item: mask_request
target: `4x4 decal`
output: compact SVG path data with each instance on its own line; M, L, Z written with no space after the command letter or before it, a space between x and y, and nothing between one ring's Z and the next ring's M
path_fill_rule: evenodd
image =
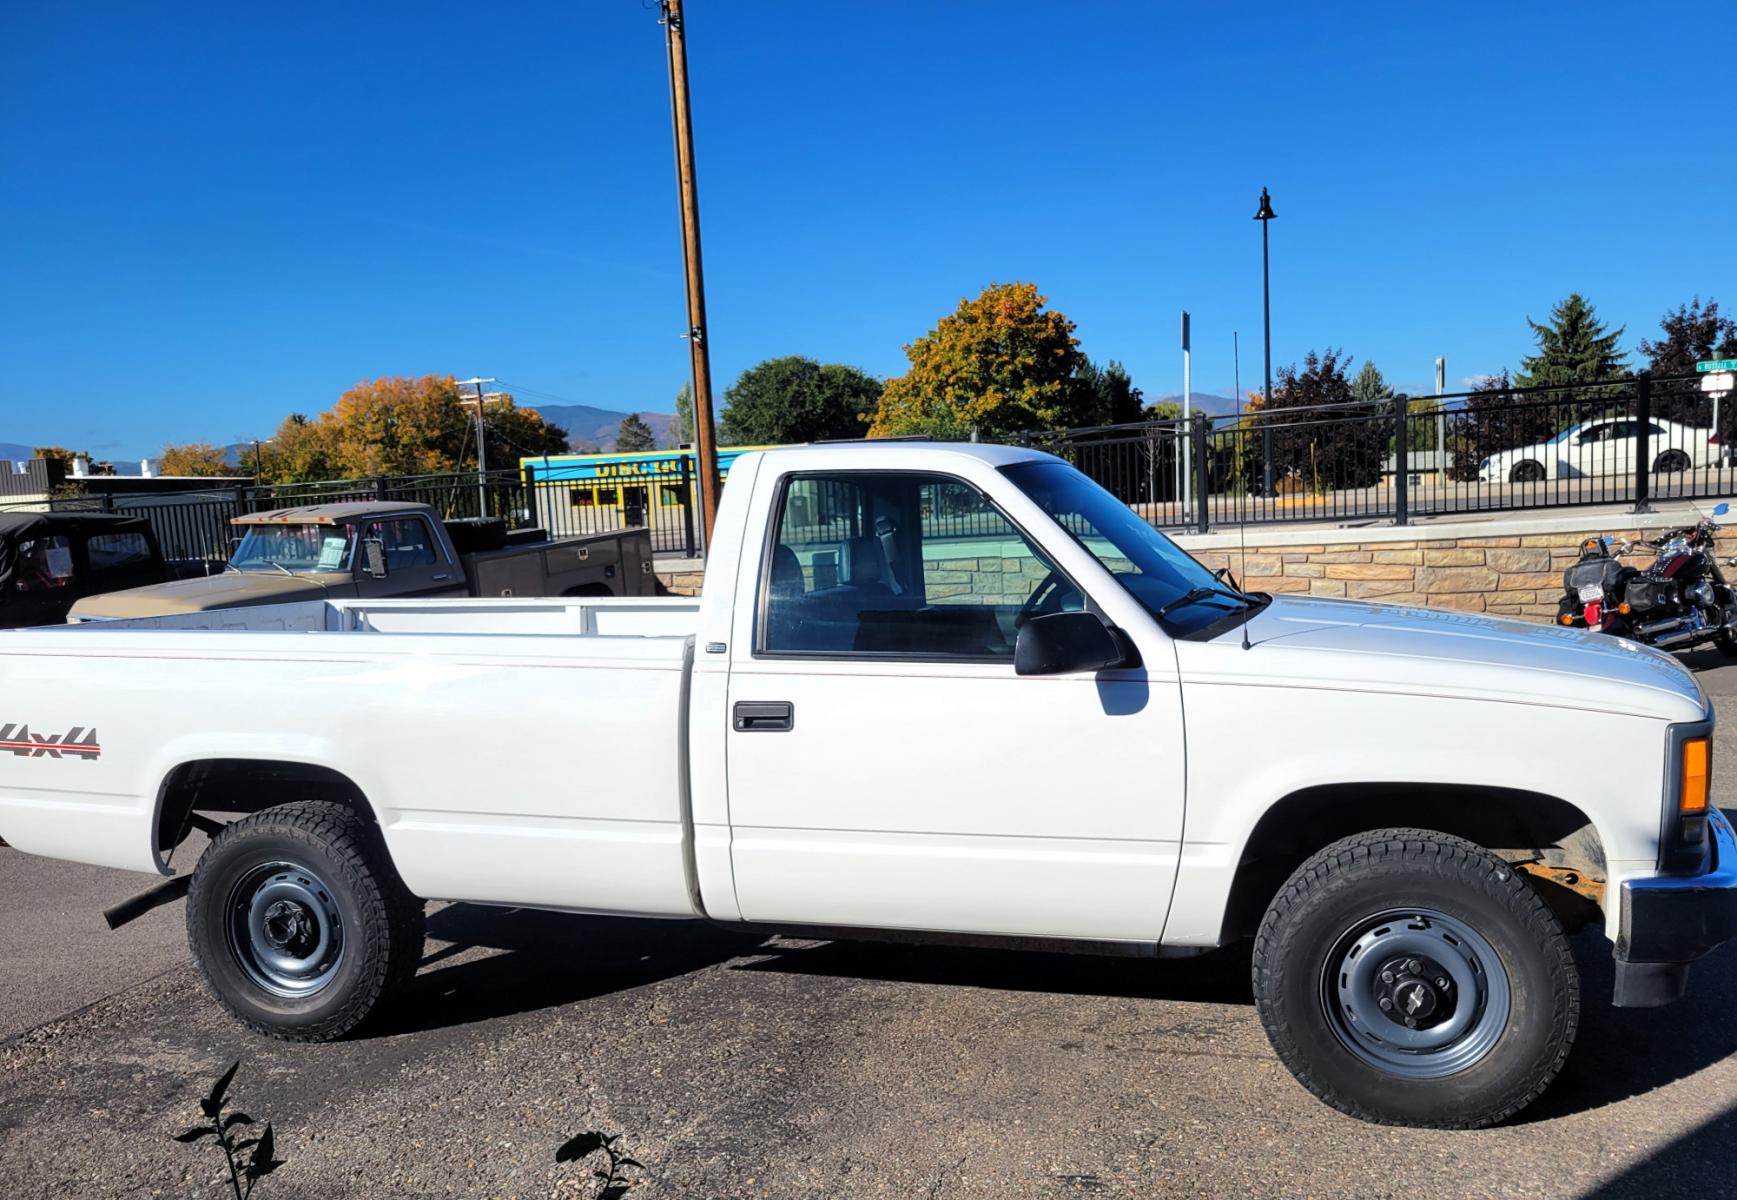
M27 724L0 723L0 751L8 751L18 757L80 758L92 762L101 756L101 748L95 728L75 726L63 734L41 734L32 732Z

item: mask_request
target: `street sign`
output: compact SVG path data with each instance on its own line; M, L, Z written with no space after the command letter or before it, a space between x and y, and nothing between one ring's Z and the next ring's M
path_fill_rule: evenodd
M1712 393L1727 393L1737 388L1737 375L1730 372L1718 372L1708 374L1701 380L1700 391Z
M1722 359L1697 362L1696 367L1697 371L1702 373L1715 372L1730 372L1737 371L1737 359Z

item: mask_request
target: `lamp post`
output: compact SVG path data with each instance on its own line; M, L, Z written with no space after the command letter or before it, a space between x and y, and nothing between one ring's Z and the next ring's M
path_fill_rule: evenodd
M1265 368L1263 398L1263 417L1270 416L1271 383L1270 265L1268 223L1277 216L1271 206L1268 189L1263 187L1258 210L1253 219L1262 223L1263 273L1263 317L1265 332ZM1263 422L1263 495L1270 497L1273 491L1270 427Z

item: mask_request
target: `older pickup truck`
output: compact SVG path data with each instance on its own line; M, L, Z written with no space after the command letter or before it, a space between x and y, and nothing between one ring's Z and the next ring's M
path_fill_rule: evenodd
M501 520L442 521L431 506L413 503L373 501L320 504L248 514L232 519L241 536L222 573L90 596L71 606L70 622L153 617L277 604L298 599L320 599L446 596L534 597L587 595L640 596L655 591L649 529L636 528L551 540L542 529L509 533Z
M1238 592L1065 462L1021 448L892 442L782 449L738 458L719 513L700 600L308 601L258 610L269 629L217 629L222 613L1 634L0 837L37 854L169 875L192 828L214 835L191 874L162 884L139 904L185 892L192 956L216 1000L252 1029L284 1039L331 1040L359 1026L418 968L426 899L687 919L832 937L980 940L1163 959L1253 938L1252 993L1276 1053L1310 1091L1342 1111L1380 1122L1468 1128L1504 1119L1540 1095L1569 1055L1582 1003L1568 932L1599 922L1613 947L1617 1005L1661 1005L1682 993L1689 963L1732 935L1737 916L1737 841L1708 796L1712 710L1694 678L1667 656L1620 640L1451 612ZM537 788L500 787L503 761Z

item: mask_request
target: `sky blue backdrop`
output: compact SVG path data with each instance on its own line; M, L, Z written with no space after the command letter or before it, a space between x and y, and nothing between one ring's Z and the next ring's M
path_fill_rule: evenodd
M1275 366L1327 344L1376 360L1396 385L1427 391L1436 354L1447 355L1451 383L1513 364L1530 345L1524 319L1578 288L1637 342L1670 304L1710 292L1737 308L1731 5L1342 5L1312 16L1289 4L691 2L692 66L717 388L763 357L794 352L898 374L903 344L990 280L1032 279L1075 321L1088 354L1123 360L1150 396L1180 390L1177 309L1193 309L1198 390L1230 391L1232 329L1242 331L1242 383L1258 387L1260 363L1259 187L1273 188ZM320 411L354 380L389 373L483 373L568 402L665 411L684 376L683 307L662 32L640 0L446 4L14 3L0 4L0 263L0 440L74 442L115 456L152 452L165 440L265 435L288 410Z

